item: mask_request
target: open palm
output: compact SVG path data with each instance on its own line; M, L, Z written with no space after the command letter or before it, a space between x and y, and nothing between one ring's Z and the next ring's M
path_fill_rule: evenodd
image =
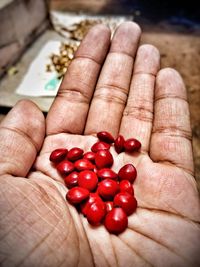
M110 45L110 32L106 27L99 25L93 28L84 39L71 64L47 117L46 122L41 112L32 102L23 100L14 107L1 124L0 133L0 146L1 150L0 161L0 260L1 266L98 266L102 267L111 266L200 266L200 259L198 252L200 241L200 232L199 228L200 216L199 199L196 185L193 175L193 165L189 114L185 88L179 74L171 69L159 70L159 53L155 47L147 45L138 46L141 31L136 24L128 22L121 25L117 30ZM66 202L65 197L67 190L61 177L49 162L50 152L59 147L81 147L87 152L96 140L95 133L101 130L110 131L115 137L120 132L125 138L134 137L142 142L142 152L131 155L124 153L118 154L111 148L115 161L113 169L117 171L126 163L133 163L139 172L134 185L135 194L138 201L138 207L135 213L129 217L129 227L119 236L109 234L103 226L95 227L90 226L85 218L72 206Z

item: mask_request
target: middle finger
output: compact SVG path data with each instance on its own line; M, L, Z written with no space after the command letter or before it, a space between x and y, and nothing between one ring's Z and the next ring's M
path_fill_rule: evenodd
M101 72L94 94L89 111L88 117L85 129L85 134L92 134L102 130L108 131L115 135L118 133L121 119L123 111L125 106L130 85L131 78L133 69L134 59L141 33L141 31L138 25L132 22L125 22L119 26L115 33L112 41L110 50L108 54Z

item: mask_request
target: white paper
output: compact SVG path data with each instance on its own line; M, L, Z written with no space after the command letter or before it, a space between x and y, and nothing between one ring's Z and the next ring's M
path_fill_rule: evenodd
M61 45L61 41L48 41L43 47L36 58L33 60L29 67L29 68L22 81L18 88L16 89L16 93L21 95L36 96L55 96L57 93L61 80L57 78L58 75L56 71L54 70L50 72L46 72L46 65L51 63L51 61L50 57L53 53L58 54L59 54L59 49Z
M116 27L122 23L123 22L129 20L133 20L133 16L110 15L93 15L79 14L64 12L55 11L51 11L50 14L51 19L54 29L65 37L70 38L70 30L74 29L74 24L80 23L81 21L86 19L93 20L101 20L103 24L105 24L109 26L111 30L112 34L115 31Z

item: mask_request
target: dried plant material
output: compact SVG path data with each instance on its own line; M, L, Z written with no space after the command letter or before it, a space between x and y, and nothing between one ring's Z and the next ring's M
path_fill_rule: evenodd
M102 23L102 20L100 19L86 19L84 20L83 20L78 23L73 24L71 28L72 29L68 28L68 30L70 33L70 38L79 41L81 41L90 29L91 28L95 25Z
M58 73L58 77L61 78L63 77L66 72L68 67L71 62L78 47L78 44L74 43L62 43L59 49L59 54L52 54L50 58L51 59L51 63L46 65L46 71L49 72L54 71L54 70Z

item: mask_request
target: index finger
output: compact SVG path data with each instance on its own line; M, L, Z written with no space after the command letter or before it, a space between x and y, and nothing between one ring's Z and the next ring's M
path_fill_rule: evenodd
M75 57L71 63L65 76L58 91L58 93L51 107L47 117L47 134L54 134L64 132L79 134L83 132L88 111L90 101L97 81L101 66L104 61L110 42L110 30L106 26L98 25L91 29L82 42L75 55Z

